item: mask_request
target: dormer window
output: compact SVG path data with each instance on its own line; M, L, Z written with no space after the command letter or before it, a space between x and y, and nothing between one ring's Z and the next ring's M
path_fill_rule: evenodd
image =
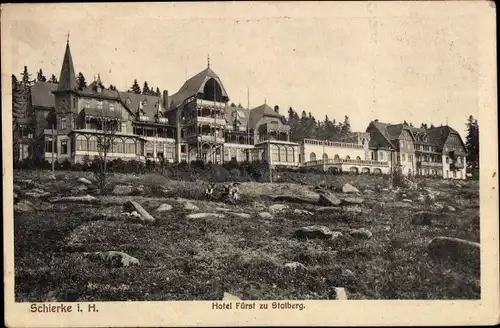
M102 87L99 85L97 85L97 92L100 93L102 92Z
M97 109L102 109L103 107L103 102L101 101L97 101Z
M114 111L114 105L113 104L109 104L109 107L110 111Z
M147 106L147 102L145 99L142 104L145 108Z
M126 102L127 105L131 105L131 101L129 97L128 99L127 97Z

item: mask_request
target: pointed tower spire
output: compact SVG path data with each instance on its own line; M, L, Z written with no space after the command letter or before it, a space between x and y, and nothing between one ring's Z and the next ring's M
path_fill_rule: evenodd
M210 55L208 55L207 60L207 65L208 63L207 67L210 68Z
M77 81L70 49L69 40L69 32L67 36L68 36L65 52L59 80L58 91L68 91L73 90L77 88Z

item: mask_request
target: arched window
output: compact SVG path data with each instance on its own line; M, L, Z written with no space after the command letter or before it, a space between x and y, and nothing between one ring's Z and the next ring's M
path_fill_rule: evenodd
M94 136L90 136L88 139L88 150L91 151L98 151L98 145L97 138Z
M316 159L316 155L313 151L310 155L310 161L315 161Z
M112 152L115 153L124 153L124 141L120 138L115 138L113 143L113 147Z
M323 159L328 159L328 155L325 153L323 153Z
M334 158L335 160L339 160L340 158L338 154L335 154Z
M358 156L357 155L356 160L361 160L361 158L362 157Z
M350 156L348 154L346 157L346 160L350 160Z

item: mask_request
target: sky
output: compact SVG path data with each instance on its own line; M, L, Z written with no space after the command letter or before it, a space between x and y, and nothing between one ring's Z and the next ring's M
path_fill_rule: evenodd
M404 2L373 2L297 3L251 2L239 3L225 2L221 3L95 4L46 4L12 5L2 14L16 18L9 21L11 64L17 76L26 64L32 73L41 68L48 78L52 73L59 77L68 32L75 70L83 73L89 83L97 73L105 85L113 84L120 90L128 89L136 78L141 85L146 80L151 85L175 94L187 78L207 68L207 57L210 56L211 68L219 75L231 101L253 108L265 102L271 106L278 105L283 113L290 107L300 113L304 110L323 120L326 115L341 121L347 115L354 131L364 131L372 119L390 123L411 122L417 127L423 122L439 125L447 122L464 136L465 122L469 115L478 116L478 88L481 71L479 56L480 35L478 29L480 18L477 8L468 2Z

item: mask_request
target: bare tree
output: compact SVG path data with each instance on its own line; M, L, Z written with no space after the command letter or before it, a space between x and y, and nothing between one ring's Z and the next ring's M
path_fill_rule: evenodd
M99 117L101 124L101 129L96 136L98 155L95 165L96 166L94 172L101 194L104 194L107 186L107 179L108 175L107 168L107 157L110 151L112 150L115 139L116 132L118 131L119 125L119 120L114 119L104 115L104 112L101 110L102 115Z

